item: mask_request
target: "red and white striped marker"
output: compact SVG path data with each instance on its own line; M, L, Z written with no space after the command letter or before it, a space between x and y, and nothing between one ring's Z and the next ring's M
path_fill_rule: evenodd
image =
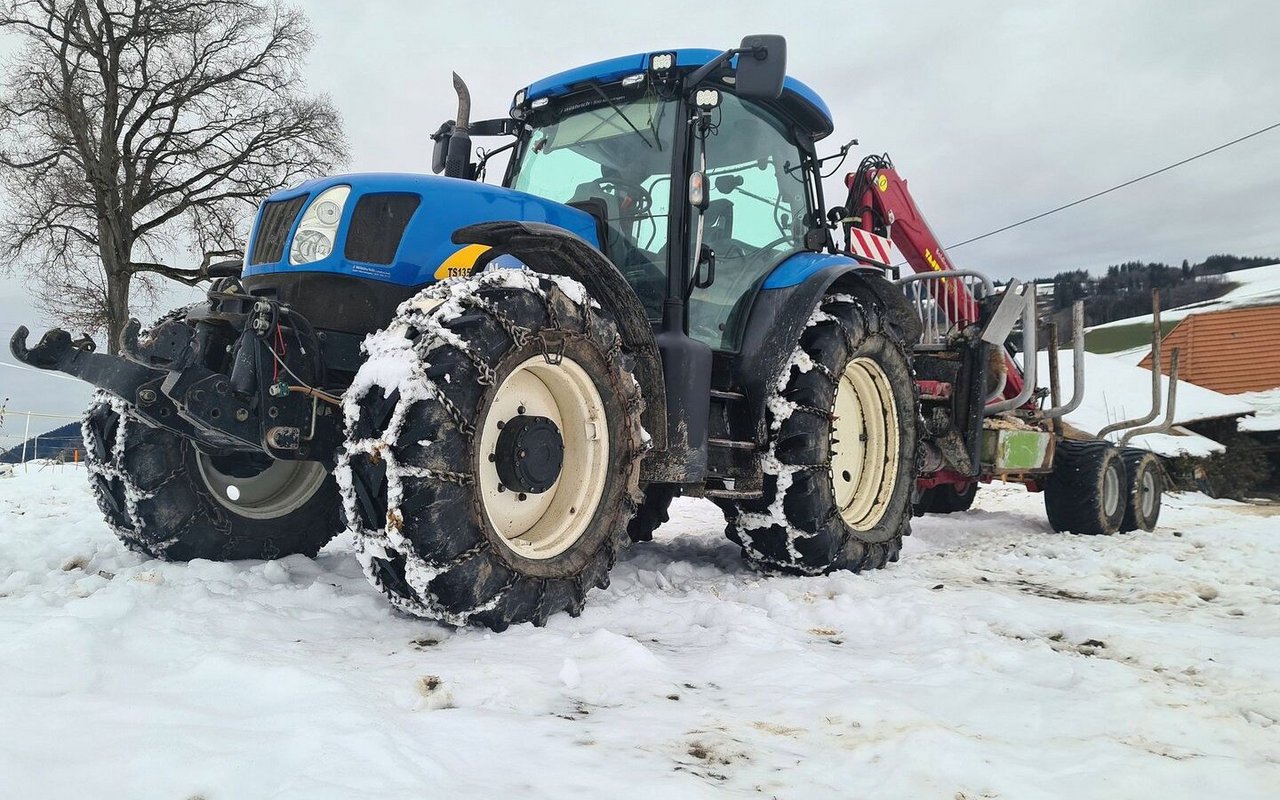
M893 249L893 244L891 240L853 226L850 230L849 246L852 256L883 266L890 266Z

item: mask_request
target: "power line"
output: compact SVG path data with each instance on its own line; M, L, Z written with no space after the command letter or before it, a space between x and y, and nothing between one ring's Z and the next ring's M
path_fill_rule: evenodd
M1223 144L1122 183L1036 215L955 244L946 245L946 249L951 250L966 245L1042 218L1134 184L1219 151L1264 133L1280 127L1280 122L1273 124Z

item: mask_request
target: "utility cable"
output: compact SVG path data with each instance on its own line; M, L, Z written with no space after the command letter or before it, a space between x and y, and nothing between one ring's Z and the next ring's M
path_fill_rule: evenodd
M1122 183L1036 215L955 244L945 245L946 249L951 250L1043 218L1050 215L1134 184L1191 162L1280 127L1280 122L1273 124L1210 149Z

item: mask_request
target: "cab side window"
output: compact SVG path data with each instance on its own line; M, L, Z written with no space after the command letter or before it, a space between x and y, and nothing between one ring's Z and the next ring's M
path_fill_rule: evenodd
M713 130L698 147L705 148L710 200L703 222L703 243L716 253L716 274L711 286L693 291L689 302L690 335L716 349L737 350L740 317L749 311L748 305L762 279L781 261L804 248L805 226L809 202L800 163L800 152L782 123L765 109L727 94L713 115Z

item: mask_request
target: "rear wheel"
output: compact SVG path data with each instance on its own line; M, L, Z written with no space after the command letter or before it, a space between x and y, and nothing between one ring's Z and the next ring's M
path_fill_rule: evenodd
M1092 535L1109 535L1119 531L1125 514L1127 481L1125 466L1118 449L1106 442L1094 440L1088 441L1063 440L1057 443L1053 469L1045 484L1044 497L1047 518L1055 531Z
M844 294L827 296L813 314L766 407L770 446L764 458L764 496L757 500L722 502L728 522L727 535L742 546L745 559L756 567L796 574L818 574L840 569L878 568L898 558L902 537L909 532L915 464L917 415L915 385L905 345L881 317L879 306L871 299Z
M643 404L615 327L572 281L515 270L501 270L432 286L403 307L392 325L366 342L368 357L347 394L347 439L338 469L349 527L356 535L357 554L370 580L402 611L456 625L476 622L497 630L525 620L540 624L557 611L581 612L589 589L606 585L618 550L627 542L627 524L640 500L639 464L646 445L640 420Z
M1163 488L1163 479L1159 458L1149 451L1128 447L1122 449L1121 454L1126 469L1127 481L1125 512L1120 528L1123 533L1139 529L1150 531L1155 529L1160 513Z
M191 559L230 560L279 557L292 554L312 556L341 529L336 482L319 462L273 460L267 457L243 454L208 456L182 437L144 424L121 399L103 397L90 407L83 424L87 469L96 499L109 524L126 545L149 556L177 562Z
M632 542L651 541L656 530L669 520L669 505L679 493L679 487L671 484L651 484L644 490L644 499L636 511L635 515L628 524L628 534Z
M974 481L964 491L957 491L954 484L939 484L922 491L915 504L915 510L917 514L946 514L966 511L970 509L976 496L978 482Z

